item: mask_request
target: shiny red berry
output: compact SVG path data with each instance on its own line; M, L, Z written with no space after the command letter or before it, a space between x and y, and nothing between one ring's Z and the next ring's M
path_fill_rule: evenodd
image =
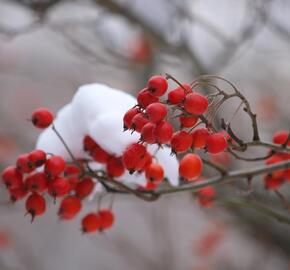
M123 161L125 168L131 172L132 173L141 169L144 164L143 162L146 157L146 153L147 153L146 147L141 144L136 143L132 143L134 144L129 145L125 150L122 157L123 157Z
M111 228L113 226L115 219L114 215L112 211L108 209L101 209L103 210L99 210L97 214L99 215L100 219L100 230L103 230Z
M95 185L94 181L90 177L86 177L78 183L77 184L75 189L75 193L78 198L83 199L85 198L92 193L93 190Z
M49 110L45 108L37 108L32 114L32 119L31 119L34 126L41 129L49 127L52 124L53 120L54 117L52 112Z
M179 167L179 172L180 176L189 181L195 180L196 179L201 175L203 166L202 161L198 155L194 154L187 154L180 160Z
M185 131L177 131L179 132L174 133L171 140L171 144L172 152L175 153L179 153L187 151L190 147L191 148L193 140L192 135Z
M183 87L179 87L170 91L168 95L168 98L167 102L174 105L182 103L185 99L186 95L192 91L190 85L186 84L183 84ZM186 88L186 92L185 90Z
M146 178L149 182L157 183L157 184L161 182L164 178L164 170L162 166L160 164L156 163L152 163L152 164L148 166L145 170L145 174Z
M154 135L156 139L157 143L162 144L168 143L171 139L173 135L173 129L172 125L168 122L167 121L163 121L159 123L158 123L155 128L154 131Z
M283 131L279 131L275 133L273 137L273 141L274 143L283 145L287 140L290 133L290 132L286 130L281 130ZM290 146L290 139L287 145Z
M48 186L48 191L51 196L55 198L60 197L62 197L68 194L71 188L70 185L69 181L65 178L61 177L57 177L50 182Z
M167 80L164 77L157 75L153 76L148 80L147 88L148 86L148 91L153 95L159 97L165 94L167 90L168 86Z
M158 123L162 121L167 115L167 108L165 105L158 102L154 103L153 103L147 106L146 110L146 114L147 114L149 120L154 123Z
M197 123L198 119L197 117L191 116L181 116L180 118L179 116L180 127L183 128L190 128L192 127Z
M12 189L20 187L23 183L23 177L21 173L19 172L15 166L8 166L2 173L2 179L4 183L7 188Z
M142 132L141 131L144 125L146 125L149 121L147 117L146 117L144 113L139 113L135 115L132 120L131 129L132 129L138 132Z
M135 115L141 112L140 111L138 108L132 108L126 112L123 118L123 124L124 130L130 129L132 124L132 120Z
M34 170L33 163L32 165L29 161L29 155L27 154L23 154L21 155L17 158L16 165L17 169L22 173L29 173L33 171Z
M59 175L64 171L66 164L64 160L61 156L53 156L46 161L44 170L45 172L48 177L53 178Z
M83 233L92 233L98 231L101 227L101 220L100 216L96 213L89 213L89 214L85 216L82 220L82 229Z
M111 157L108 161L106 165L106 170L109 176L112 177L118 177L122 176L125 172L125 168L123 162L122 157Z
M220 133L214 133L216 134L211 134L207 137L206 142L207 151L212 154L215 154L220 153L226 150L228 144L224 136L224 134Z
M149 92L147 88L146 88L139 92L139 93L137 97L138 106L142 108L146 108L149 104L160 101L159 100L159 98L155 96L154 96Z
M93 151L91 153L92 157L95 161L99 163L106 164L110 157L110 154L106 151L99 145L97 144Z
M80 211L82 206L81 200L78 197L74 196L68 196L61 201L58 213L60 219L69 220L73 219Z
M28 190L32 192L36 192L41 193L47 190L48 188L48 180L46 176L43 172L37 172L39 173L35 173L27 177L25 181L25 184Z
M28 191L25 185L22 184L22 185L16 188L12 189L10 189L8 190L10 195L10 200L13 202L15 202L24 198L25 198L28 193Z
M156 125L155 123L150 122L143 126L143 127L141 131L141 139L142 141L150 144L154 144L156 142L156 138L155 137L154 132Z
M205 113L205 112L207 109L208 105L208 101L206 97L198 93L191 93L187 95L186 96L184 103L184 107L187 112L192 114L199 115Z
M92 151L98 146L94 140L95 139L93 139L88 135L86 135L83 140L83 147L84 151L90 152L94 152Z
M195 148L204 148L206 144L207 139L209 135L209 131L205 128L201 128L194 130L192 134L193 142L192 147Z
M36 193L33 193L27 198L25 206L26 206L27 213L28 213L31 215L32 219L31 221L33 221L35 216L38 216L43 215L46 209L46 203L44 197Z
M37 149L29 153L28 158L29 166L34 168L39 167L40 167L45 164L46 160L46 153L44 151Z

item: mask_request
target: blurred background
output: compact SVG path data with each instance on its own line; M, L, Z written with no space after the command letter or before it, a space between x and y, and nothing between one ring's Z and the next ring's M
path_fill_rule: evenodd
M33 109L40 106L49 107L56 113L64 104L69 102L79 86L86 83L101 82L134 94L144 87L149 75L169 73L182 82L192 82L199 74L218 74L230 80L246 95L257 114L263 140L270 140L274 131L281 129L289 129L290 101L290 2L285 0L222 0L218 1L210 0L0 0L0 161L1 169L15 160L18 154L32 149L39 133L26 121ZM63 269L78 270L182 269L197 270L290 269L290 246L289 227L250 209L218 204L210 209L201 208L190 193L166 196L154 203L143 202L131 196L117 196L114 205L117 221L113 229L105 233L91 236L80 235L79 220L70 223L57 221L57 207L52 205L46 215L31 224L29 218L23 217L23 203L10 204L2 185L0 191L0 270L56 270ZM270 192L266 192L259 178L255 183L251 199L258 200L284 211L280 201ZM246 117L238 114L233 126L242 137L250 136L250 126ZM231 169L255 166L260 163L235 162L226 156L213 157ZM229 194L240 197L246 186L236 185L219 189L219 194ZM227 115L235 110L237 104L230 104L220 113ZM87 202L87 209L96 209L96 202ZM262 154L261 149L255 149L252 155ZM110 195L103 202L104 206L110 202ZM289 197L287 186L281 191ZM212 171L206 171L205 175L212 175Z

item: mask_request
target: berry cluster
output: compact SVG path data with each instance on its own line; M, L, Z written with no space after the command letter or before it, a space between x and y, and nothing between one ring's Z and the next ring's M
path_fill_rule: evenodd
M95 186L95 180L83 174L84 168L80 160L77 164L69 164L60 156L48 154L38 149L31 152L20 155L17 160L15 165L7 167L2 174L3 181L8 190L10 197L13 202L26 199L25 205L27 213L31 215L33 221L36 216L40 216L44 214L46 210L46 195L53 198L54 200L61 199L58 212L59 218L63 220L70 220L76 217L81 210L82 206L82 201L92 193ZM82 219L82 230L87 233L110 228L114 222L114 216L111 210L107 209L101 209L95 213L90 213ZM116 163L116 158L111 157L88 137L84 138L84 148L87 150L93 150L93 156L97 161L102 163L107 162L108 172L116 177L116 171L120 170ZM32 116L32 122L36 128L45 128L51 125L53 120L52 113L44 107L35 111Z
M289 181L290 181L290 169L280 169L282 170L277 170L264 176L264 182L266 189L270 189L275 190L279 188L284 182ZM270 152L270 157L265 160L266 165L276 164L287 160L290 160L290 155L289 153L281 152ZM273 137L273 143L281 145L287 147L285 146L290 146L289 133L289 131L283 130L275 133Z
M165 144L170 145L173 154L188 153L181 158L179 165L179 173L181 178L187 181L192 181L198 179L202 172L203 163L199 155L193 152L196 149L203 149L212 154L221 153L227 149L227 135L223 132L216 133L209 127L195 128L202 123L203 115L207 110L209 103L207 98L201 94L194 91L189 84L184 84L172 90L167 94L167 98L163 98L168 90L168 84L166 79L161 76L153 76L148 81L146 88L140 91L137 97L138 104L126 112L123 119L124 129L140 133L140 143L126 149L124 156L130 156L124 160L125 166L131 173L136 170L140 170L140 164L145 163L147 158L146 145L157 144L161 147ZM179 121L179 127L176 131L169 120L177 117ZM147 176L148 184L151 188L158 187L149 184L153 182ZM205 188L204 193L210 193L209 197L213 197L212 189L208 192ZM153 168L152 164L149 168Z

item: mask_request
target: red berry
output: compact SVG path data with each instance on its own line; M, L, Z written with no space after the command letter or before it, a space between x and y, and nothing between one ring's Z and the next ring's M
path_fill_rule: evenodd
M160 101L159 100L159 98L155 96L154 96L149 92L147 88L146 88L139 92L139 93L137 97L137 100L139 107L144 108L146 108L149 104Z
M187 112L192 114L199 115L204 113L207 109L208 105L208 101L206 97L200 94L196 93L191 93L187 95L186 96L184 103L184 107Z
M158 186L158 185L157 183L148 181L146 184L146 186L140 186L140 189L143 190L147 190L147 191L151 190L155 190Z
M88 135L87 135L84 137L83 144L84 151L93 152L94 149L98 146L94 140Z
M49 194L53 197L55 198L60 197L62 197L68 194L71 188L70 185L69 181L65 178L61 177L59 177L54 179L49 183L48 190Z
M185 152L186 151L190 148L191 148L193 140L192 135L187 132L183 131L179 131L175 133L174 133L172 138L171 141L172 152L177 153Z
M41 129L46 128L52 124L54 116L53 117L53 113L49 110L45 108L38 108L40 109L36 109L32 114L32 122L34 126Z
M28 158L29 164L30 164L29 166L34 168L39 167L40 167L45 164L46 160L46 153L43 151L38 149L29 153Z
M36 192L41 193L47 190L48 186L48 181L44 173L43 172L39 172L31 175L26 178L25 183L26 186L28 190L32 192Z
M179 172L180 176L186 179L186 180L190 181L194 180L200 176L202 171L202 161L198 155L194 154L187 154L180 160L179 167Z
M279 131L274 134L273 138L273 142L277 144L281 144L281 145L285 143L286 143L287 140L289 135L289 131L283 130L281 131ZM290 140L287 145L290 146Z
M158 102L154 103L153 103L147 106L146 110L146 114L147 114L150 121L154 123L158 123L160 122L166 117L167 113L167 108L165 105Z
M139 110L138 108L132 108L126 112L123 118L124 131L125 130L130 129L132 124L132 120L135 115L141 112Z
M181 128L190 128L192 127L197 123L198 119L197 117L192 116L186 117L188 116L181 116L180 118L179 116L180 125L181 123Z
M90 233L98 231L101 227L101 219L99 215L95 213L89 213L89 214L85 216L82 220L82 231L85 233Z
M183 84L183 87L179 87L170 91L168 95L168 99L167 102L171 104L179 104L183 102L185 98L186 95L192 91L190 85L186 84ZM184 87L187 90L186 92L184 89Z
M145 156L142 161L139 167L138 171L143 171L149 166L150 166L153 161L152 155L148 152L146 152Z
M20 187L23 183L23 177L21 173L19 172L15 166L8 166L2 173L2 179L6 187L10 189L14 189Z
M100 218L100 230L108 229L111 228L114 223L115 219L114 215L112 211L108 209L103 209L99 211L98 214Z
M157 143L162 144L168 143L171 139L173 134L173 129L172 125L168 122L167 121L163 121L156 125L156 126L154 130L154 135L156 139Z
M75 190L76 196L77 196L81 199L83 199L90 195L94 188L95 184L91 177L86 177L78 183L77 184Z
M81 173L81 169L77 166L73 164L70 164L66 165L66 167L64 171L64 176L77 176Z
M284 159L278 154L276 154L268 158L265 162L267 165L276 164L282 162ZM284 170L282 169L283 170L279 169L281 170L276 170L272 172L272 176L275 178L283 177L284 173Z
M23 154L21 155L17 158L16 165L17 169L22 173L29 173L33 171L34 169L32 165L29 161L29 155L27 154Z
M119 177L123 175L125 171L125 168L123 162L122 157L111 157L108 161L108 162L106 166L106 170L109 176L112 177Z
M216 154L225 151L227 147L227 142L224 136L224 134L220 133L216 133L208 136L206 142L206 146L209 153L214 154Z
M150 121L146 118L145 114L141 113L139 113L135 115L132 120L131 129L132 129L138 132L141 132L142 129L144 125L145 125Z
M123 154L123 161L125 168L131 172L132 173L137 170L137 171L141 169L144 165L143 163L146 156L147 151L145 147L145 146L142 145L137 143L133 143L126 148Z
M27 198L26 203L26 207L27 213L29 213L32 217L32 221L33 221L35 216L38 216L43 215L46 209L46 203L44 197L36 193L33 193Z
M159 97L165 94L167 90L168 86L167 80L164 77L156 75L154 76L152 76L148 81L148 85L147 83L148 89L148 91L153 95Z
M216 193L215 189L211 186L207 186L203 188L199 190L198 189L197 195L198 193L198 200L199 204L205 207L209 207L212 206L213 202L215 198Z
M53 178L61 174L64 170L66 165L64 159L60 156L52 156L51 158L46 161L44 170L46 174L49 178Z
M102 147L97 144L95 148L94 149L91 154L93 159L97 162L99 163L106 164L109 158L110 158L110 154L103 149Z
M81 201L78 197L72 196L68 196L61 201L60 207L58 213L60 219L68 220L72 219L80 212L82 205Z
M209 136L209 131L205 128L201 128L194 130L192 134L193 142L192 147L195 148L204 148L206 144L207 137Z
M153 163L147 167L145 171L145 175L147 180L150 182L157 183L157 184L161 182L164 178L164 171L163 167L159 164L155 163Z
M145 142L150 144L154 144L156 141L156 139L154 135L154 130L156 126L157 125L151 122L150 122L143 126L143 127L141 131L141 140Z
M15 202L22 199L26 196L28 192L26 187L24 186L26 185L22 185L18 187L13 189L9 189L10 198L12 202Z

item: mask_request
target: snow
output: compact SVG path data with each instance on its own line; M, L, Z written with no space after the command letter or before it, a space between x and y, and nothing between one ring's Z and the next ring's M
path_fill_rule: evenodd
M102 84L95 83L81 86L70 103L66 105L58 112L54 121L54 125L56 129L61 135L73 154L77 158L87 158L86 154L83 150L83 139L85 135L89 135L104 149L111 154L120 156L128 145L132 143L137 142L140 137L138 133L123 132L123 116L126 111L138 103L134 97L122 91ZM157 145L150 145L147 150L152 154L156 154L156 158L160 164L164 167L165 175L168 179L170 184L174 186L178 185L178 163L175 157L170 156L171 149L165 146L157 151ZM71 161L71 157L51 127L49 127L41 133L38 139L36 147L45 151L57 155L61 155L66 161ZM125 183L145 186L146 182L145 175L136 173L131 176L127 171L123 176L117 179ZM93 162L89 166L95 170L104 169L104 165ZM95 189L94 193L103 191L98 184Z

